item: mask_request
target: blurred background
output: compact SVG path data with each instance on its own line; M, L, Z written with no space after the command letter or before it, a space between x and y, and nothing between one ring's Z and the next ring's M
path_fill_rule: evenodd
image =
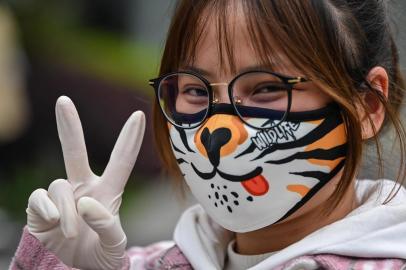
M176 222L183 209L194 202L190 197L182 201L170 184L170 180L162 176L160 164L153 145L151 127L152 88L146 82L157 75L166 33L176 0L158 0L147 1L137 0L92 0L16 0L11 1L0 1L0 269L6 269L15 250L26 218L25 210L29 194L38 187L46 188L54 179L66 177L56 127L54 109L56 99L61 95L68 95L75 103L82 121L91 165L96 173L101 173L106 164L122 125L133 111L141 109L147 114L147 133L135 168L126 188L121 213L124 227L129 239L129 245L145 245L155 241L170 239ZM406 0L391 1L391 16L401 55L402 67L406 67L406 17ZM395 169L399 161L397 148L393 144L393 134L388 130L382 138L385 161L385 178L396 178ZM370 147L366 154L360 177L377 178L375 154Z

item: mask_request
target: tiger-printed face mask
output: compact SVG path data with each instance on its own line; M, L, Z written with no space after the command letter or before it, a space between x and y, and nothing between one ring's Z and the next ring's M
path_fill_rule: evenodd
M319 190L340 171L344 165L347 139L343 122L338 106L333 104L318 110L303 112L291 112L285 121L266 130L255 129L246 124L237 116L232 113L231 105L219 104L212 115L199 127L192 129L183 129L169 124L170 139L173 151L185 180L195 197L213 220L225 228L235 232L248 232L268 226L284 219L293 213L303 205ZM261 117L250 117L246 121L269 121L270 117L264 118L264 110L261 109Z

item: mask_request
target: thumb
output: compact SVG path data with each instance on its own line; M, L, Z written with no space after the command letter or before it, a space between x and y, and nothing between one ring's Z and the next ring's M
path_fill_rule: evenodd
M102 246L110 248L114 248L121 249L125 250L127 238L121 226L120 221L118 215L114 216L100 203L96 200L90 197L83 197L79 199L77 205L78 213L88 225L89 227L97 233L101 242Z

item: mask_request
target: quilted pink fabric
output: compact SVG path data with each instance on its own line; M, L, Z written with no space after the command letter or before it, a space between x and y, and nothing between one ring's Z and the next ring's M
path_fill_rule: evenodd
M360 258L327 254L321 254L317 255L297 257L274 270L291 270L295 269L312 270L318 270L322 269L331 270L397 270L406 269L406 261L402 259L368 258ZM159 243L143 248L139 247L135 247L128 250L127 255L122 270L130 270L130 261L137 265L133 270L168 270L172 269L181 270L192 270L192 267L182 252L176 245L169 248ZM28 232L27 228L25 228L18 248L10 266L11 270L59 270L76 269L67 266L41 244L40 241Z

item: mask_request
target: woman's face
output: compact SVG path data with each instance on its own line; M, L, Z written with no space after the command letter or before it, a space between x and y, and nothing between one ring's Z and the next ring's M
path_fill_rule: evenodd
M212 85L213 93L218 103L230 103L228 92L228 83L239 74L248 70L270 70L261 65L261 56L258 55L253 48L250 36L247 32L245 20L243 13L237 10L236 16L230 16L229 27L228 31L234 32L230 41L233 45L234 51L235 69L231 68L229 61L224 61L226 64L222 66L220 59L225 59L226 55L220 55L218 43L219 39L217 35L216 20L210 20L204 33L203 37L197 47L193 63L186 63L181 69L185 71L191 70L198 73L209 81ZM332 102L332 98L316 87L311 81L307 82L295 84L292 93L292 102L291 111L297 112L308 111L322 108ZM301 208L288 218L283 221L284 222L308 212L328 199L334 191L341 174L339 173L319 191ZM287 57L279 56L275 58L284 60L277 63L272 63L273 71L287 76L294 77L303 76L303 72L295 68L287 59ZM199 105L199 92L193 92L191 96L187 96L176 103L177 111L198 112L207 105L207 101L199 107L198 105L194 111L190 106L195 103ZM238 148L238 145L231 146L227 144L227 149L222 149L220 155L226 156L234 149ZM199 131L195 138L194 143L199 145L201 138ZM183 81L179 81L178 85L194 84L186 79ZM203 145L199 151L203 154L205 153ZM204 98L201 100L208 100Z

